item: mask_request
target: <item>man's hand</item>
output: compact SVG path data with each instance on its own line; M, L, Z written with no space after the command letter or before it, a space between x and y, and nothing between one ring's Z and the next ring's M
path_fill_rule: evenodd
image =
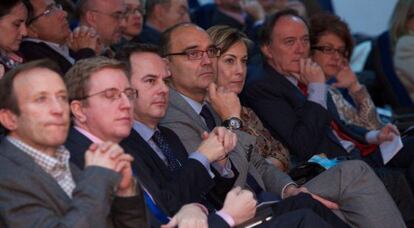
M122 197L128 197L133 196L137 194L136 190L137 188L136 183L134 179L131 167L131 161L126 160L122 160L118 162L118 163L115 171L119 172L121 174L122 178L120 182L117 187L116 195Z
M318 64L314 62L309 58L304 58L300 59L300 70L299 74L294 74L294 75L297 79L305 84L314 83L325 83L325 77L324 73L322 69Z
M237 94L223 87L217 87L216 83L211 83L208 88L208 98L213 108L218 114L223 121L231 117L236 117L240 119L241 111L241 106L240 101Z
M206 156L209 161L212 162L216 161L221 160L226 157L229 152L233 150L237 142L237 138L236 134L227 129L223 127L217 127L209 134L205 131L202 136L203 141L202 142L197 150L205 156Z
M398 131L397 127L391 124L387 124L380 130L378 136L377 135L379 144L384 143L382 142L390 141L396 136L400 135L399 131Z
M81 26L76 28L75 28L73 32L71 34L68 40L68 45L70 49L76 52L77 51L84 48L89 48L95 51L96 55L100 53L101 46L98 33L96 32L94 28L85 26Z
M199 205L195 204L187 204L182 207L174 216L170 221L168 224L160 226L162 227L160 228L173 228L178 226L180 228L208 228L207 216L205 212Z
M256 207L257 201L253 198L253 193L247 190L243 190L239 187L236 187L229 192L226 196L223 207L221 210L232 217L235 222L235 225L238 225L246 221L251 218L253 218L256 212Z
M89 148L85 155L85 167L90 166L96 166L105 168L110 169L116 172L119 172L122 176L121 182L119 183L117 193L120 196L131 196L135 195L135 184L133 179L131 167L130 163L133 161L133 157L129 154L125 154L124 151L118 144L109 141L101 144L92 144Z
M341 70L339 72L336 76L336 78L337 82L333 84L334 87L339 88L343 88L347 89L352 93L357 91L361 89L361 85L358 81L357 77L350 67L347 61L348 60L343 59L340 65Z
M339 209L339 205L331 201L325 199L319 196L312 193L305 187L301 187L299 188L294 185L289 185L285 190L283 196L284 199L289 197L294 196L300 193L306 193L311 195L313 199L317 200L318 201L328 208L331 209Z

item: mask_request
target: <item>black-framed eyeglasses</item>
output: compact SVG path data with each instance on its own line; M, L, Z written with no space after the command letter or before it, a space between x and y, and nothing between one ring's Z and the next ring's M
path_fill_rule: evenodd
M205 52L207 54L208 58L215 58L220 56L220 49L216 47L212 46L214 47L210 47L203 51L204 50L186 50L182 52L176 53L170 53L165 55L164 57L176 55L182 55L187 56L188 60L201 60Z
M325 54L332 55L336 52L337 53L341 56L345 58L349 57L348 56L348 52L344 49L336 49L332 47L328 46L312 46L312 49L320 51Z
M143 7L137 7L135 8L127 8L125 13L129 16L130 15L134 15L139 13L140 14L143 16L144 16L145 10L144 11Z
M93 96L100 95L102 94L106 99L113 101L121 99L122 93L126 95L127 98L131 101L135 100L138 96L138 92L136 89L132 88L126 88L126 89L122 91L116 88L108 88L108 89L88 95L85 96L80 98L76 98L75 100L83 100L89 98Z
M46 7L45 11L44 11L40 14L36 16L35 16L27 21L27 23L28 25L32 23L36 20L43 16L48 16L52 13L57 10L62 10L63 8L61 4L51 3L53 4L50 4Z
M120 12L108 13L97 10L91 9L89 10L100 14L101 14L109 16L118 21L121 21L127 18L128 14L128 12L126 9L124 12Z

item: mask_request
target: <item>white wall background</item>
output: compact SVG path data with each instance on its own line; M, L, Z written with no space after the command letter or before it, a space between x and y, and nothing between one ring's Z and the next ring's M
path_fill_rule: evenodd
M374 36L378 35L382 32L388 28L388 22L393 10L397 0L332 0L336 14L343 18L349 25L353 33L362 33L368 35Z

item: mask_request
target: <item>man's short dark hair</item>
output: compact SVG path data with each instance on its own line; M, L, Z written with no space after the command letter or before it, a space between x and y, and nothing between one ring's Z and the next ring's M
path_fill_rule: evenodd
M0 110L3 109L9 110L16 115L20 115L20 110L18 104L16 93L13 86L15 78L25 72L38 68L45 68L57 73L59 75L61 75L60 69L55 62L48 59L43 59L34 61L19 65L15 68L7 72L0 80Z
M161 35L160 42L160 48L161 56L166 56L170 51L171 35L175 30L183 26L190 25L197 27L198 26L190 22L182 22L170 27L164 31Z
M167 5L171 4L171 0L146 0L145 3L145 13L147 17L152 15L152 14L154 10L155 6L161 4L166 6Z
M259 38L260 46L267 45L271 43L272 38L272 34L275 24L283 17L287 16L291 16L296 17L302 20L309 30L309 27L307 22L304 18L300 16L296 10L292 9L286 9L270 15L266 18L259 32Z
M130 58L132 54L141 53L147 52L156 54L160 56L161 56L160 50L158 46L152 44L144 43L131 43L124 45L116 54L115 58L120 61L126 64L127 68L129 72L132 72L132 67L130 62Z

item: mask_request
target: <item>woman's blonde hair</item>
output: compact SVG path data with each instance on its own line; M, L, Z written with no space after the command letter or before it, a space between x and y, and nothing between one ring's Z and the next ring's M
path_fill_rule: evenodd
M231 46L239 42L243 42L246 46L249 49L253 44L252 42L244 33L237 29L226 25L217 25L209 28L207 31L214 45L220 49L220 53L222 54L226 52Z
M399 0L395 7L392 15L390 20L389 29L391 41L394 47L397 41L401 36L405 35L409 32L407 27L406 24L409 19L414 18L414 0Z

